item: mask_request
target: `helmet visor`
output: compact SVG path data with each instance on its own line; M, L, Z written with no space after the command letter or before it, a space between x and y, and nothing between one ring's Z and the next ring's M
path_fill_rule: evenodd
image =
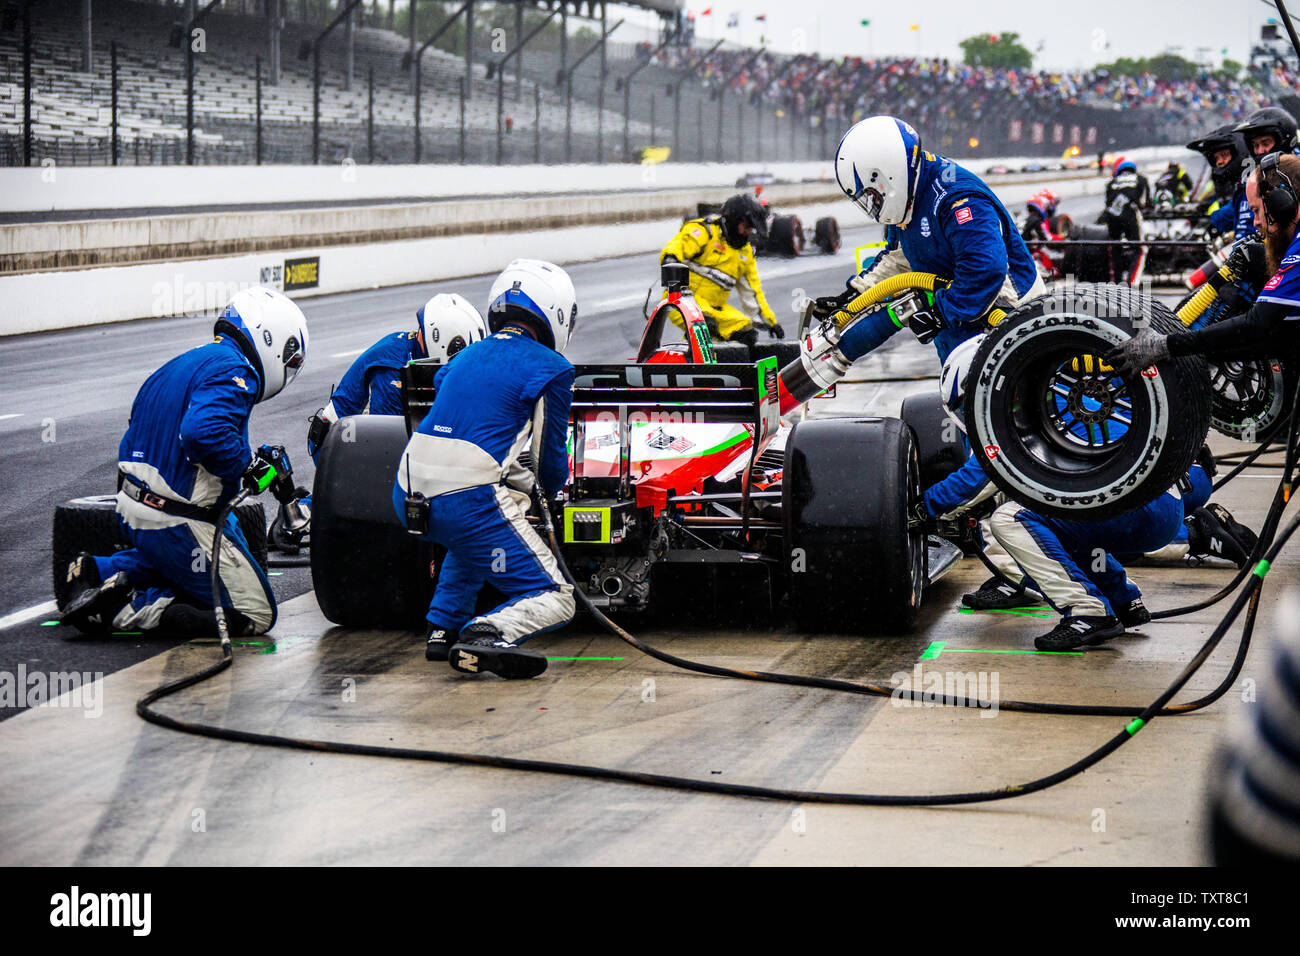
M863 186L849 197L874 221L879 221L883 208L885 197L881 191L873 187Z

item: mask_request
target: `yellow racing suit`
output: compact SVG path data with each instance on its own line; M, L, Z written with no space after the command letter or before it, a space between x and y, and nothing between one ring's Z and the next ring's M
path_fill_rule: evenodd
M738 250L726 242L720 216L709 216L685 222L678 233L662 250L661 259L671 256L685 264L690 271L690 288L705 316L715 321L719 338L726 340L751 327L751 316L759 314L769 326L777 326L777 320L767 302L761 286L752 245L748 243ZM727 303L733 288L739 292L743 311ZM670 319L681 328L682 322L677 312L670 312Z

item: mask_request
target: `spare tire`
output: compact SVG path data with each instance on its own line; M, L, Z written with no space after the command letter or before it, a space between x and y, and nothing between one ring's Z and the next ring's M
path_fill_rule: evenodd
M318 459L313 488L311 571L316 598L326 619L347 627L409 629L420 628L434 590L437 566L433 545L407 533L393 509L392 494L398 463L408 439L403 416L360 415L343 418L330 429Z
M927 580L928 546L923 530L911 527L911 509L921 496L918 460L911 432L900 419L810 419L796 424L787 441L782 489L782 512L792 608L798 625L807 630L858 633L908 631L913 627Z
M841 244L841 236L837 220L833 217L822 217L816 221L814 231L814 242L823 254L832 255L839 251Z
M720 339L712 344L712 349L715 360L718 364L750 364L753 360L750 353L750 348L742 342L732 342Z
M974 359L964 409L972 450L991 479L1005 494L1044 516L1072 520L1094 520L1115 516L1142 506L1164 493L1187 471L1209 430L1211 398L1207 365L1200 357L1171 358L1129 380L1116 375L1096 358L1129 339L1145 315L1156 333L1183 331L1183 326L1166 307L1133 289L1112 285L1079 285L1034 300L1005 318L986 336Z
M901 406L900 417L911 429L916 440L919 464L921 486L928 489L959 469L967 460L969 453L962 433L946 412L942 400L937 393L931 391L906 397Z
M53 591L57 605L62 610L69 596L69 586L66 577L67 566L81 551L98 556L106 556L130 546L115 511L116 495L96 495L73 499L56 507L53 521L51 562ZM266 519L263 505L257 501L247 501L236 508L236 517L251 552L262 569L266 570L268 560Z

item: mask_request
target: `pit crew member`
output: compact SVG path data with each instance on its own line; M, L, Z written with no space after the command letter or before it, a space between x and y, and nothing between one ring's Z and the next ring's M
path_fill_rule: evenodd
M766 231L766 209L750 194L739 194L729 198L723 205L719 214L688 220L662 251L660 261L676 260L685 264L690 271L690 287L715 338L754 346L758 333L751 316L761 316L772 339L783 339L785 332L768 304L762 289L750 236ZM728 300L733 289L738 292L743 309L730 305ZM680 316L674 310L669 317L682 328Z
M941 362L961 342L981 332L984 315L995 306L1012 308L1046 291L1028 250L1006 208L979 178L948 158L924 151L919 133L906 122L886 114L862 120L847 131L836 150L835 169L838 185L873 221L885 225L886 248L858 275L851 278L844 293L815 300L814 315L827 316L887 277L911 271L934 274L949 281L947 288L934 292L914 292L898 298L890 308L875 310L847 328L836 348L848 364L875 349L906 324L924 342L933 341Z
M536 635L568 623L575 611L572 587L565 581L551 552L524 517L535 477L519 460L530 449L537 480L547 495L558 494L568 479L567 433L575 369L563 356L577 317L576 295L570 277L556 265L538 260L518 259L511 262L492 284L488 314L489 337L467 348L436 374L434 403L403 452L393 492L394 506L409 530L448 548L427 616L426 660L448 661L454 670L473 674L488 671L505 678L532 678L547 669L546 657L518 646ZM484 615L474 616L476 599L484 583L491 583L507 600Z
M66 572L74 590L60 622L91 634L117 629L195 636L217 635L209 576L215 525L221 509L244 487L258 493L274 480L294 495L284 448L264 446L254 455L249 446L248 423L254 405L277 395L295 378L307 357L307 324L300 308L280 292L258 287L236 293L214 324L215 341L174 357L148 378L137 393L119 452L119 490L116 509L131 547L107 556L78 555ZM269 581L252 554L233 513L228 516L221 546L220 582L230 633L244 636L264 633L275 624L277 606Z

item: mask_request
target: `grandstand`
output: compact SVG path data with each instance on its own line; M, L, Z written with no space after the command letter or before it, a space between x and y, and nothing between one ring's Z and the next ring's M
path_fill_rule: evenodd
M772 161L825 157L844 127L870 113L892 112L910 119L935 149L959 157L985 155L1057 155L1071 144L1091 152L1150 143L1179 143L1269 102L1288 101L1298 82L1281 62L1258 63L1249 83L1208 76L1181 83L1103 73L985 69L936 59L791 56L727 45L710 53L671 41L651 57L650 43L608 43L608 72L602 81L599 56L587 57L572 75L572 115L567 123L560 54L544 48L526 50L521 89L508 69L501 157L504 162L636 161L645 146L669 146L674 160ZM185 162L187 137L184 51L168 43L184 6L138 0L93 0L93 70L85 72L78 0L33 4L32 120L33 162L97 164L111 162L110 47L117 47L119 162L140 164ZM338 8L336 3L314 3L315 21L284 23L279 84L262 83L260 152L257 125L257 61L267 53L267 22L257 1L229 0L205 20L206 51L195 55L195 145L199 163L312 162L313 83L311 63L293 56ZM375 4L353 32L351 85L341 29L322 47L321 161L410 162L415 158L415 100L405 64L411 41L390 29ZM497 161L497 81L487 81L489 52L471 60L432 46L422 56L420 159L427 162ZM21 29L0 30L0 164L23 163L23 79ZM679 3L640 0L663 14L666 36L682 36ZM570 15L595 16L599 3L570 1ZM314 6L281 0L281 7L307 16ZM571 37L568 63L591 45ZM462 82L468 75L473 89L462 103ZM629 93L619 84L636 70Z

